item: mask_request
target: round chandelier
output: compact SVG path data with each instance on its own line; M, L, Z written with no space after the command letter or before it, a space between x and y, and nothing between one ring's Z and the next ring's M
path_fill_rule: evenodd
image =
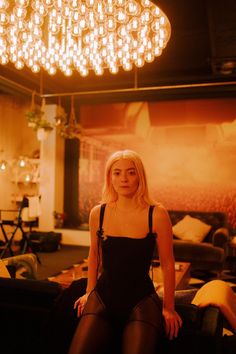
M3 66L9 62L13 63L17 69L22 69L25 65L36 73L42 68L52 76L60 69L66 76L70 76L76 70L82 76L87 76L91 70L97 75L102 75L106 69L115 75L121 67L126 71L132 70L134 66L141 67L146 63L152 62L156 57L160 56L170 37L171 31L170 23L164 12L149 0L0 0L0 62Z

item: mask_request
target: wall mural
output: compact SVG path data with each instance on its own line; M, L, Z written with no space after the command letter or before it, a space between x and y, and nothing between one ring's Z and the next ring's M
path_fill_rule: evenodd
M236 229L236 98L218 99L184 100L160 102L139 102L93 105L81 107L80 117L85 134L81 143L79 183L79 199L80 219L82 224L87 224L89 209L100 200L104 171L104 164L109 154L119 149L132 149L137 151L142 157L146 167L151 194L168 209L187 210L225 211L232 227Z

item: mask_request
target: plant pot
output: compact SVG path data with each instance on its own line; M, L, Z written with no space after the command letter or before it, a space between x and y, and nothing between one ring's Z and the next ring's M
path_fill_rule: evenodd
M45 128L40 128L38 129L37 130L37 138L39 141L43 141L47 139L49 131L44 129Z
M28 122L28 127L33 128L35 128L36 127L36 123L32 122Z

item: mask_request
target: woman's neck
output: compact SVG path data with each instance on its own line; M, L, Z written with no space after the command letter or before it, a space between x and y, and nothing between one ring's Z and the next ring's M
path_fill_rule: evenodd
M115 203L115 207L121 211L128 211L136 209L139 207L137 203L134 199L135 198L125 198L119 197L117 201Z

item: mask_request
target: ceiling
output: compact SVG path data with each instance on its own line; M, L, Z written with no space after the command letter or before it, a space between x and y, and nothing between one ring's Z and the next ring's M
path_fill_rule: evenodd
M21 95L29 95L35 90L43 94L67 94L76 93L76 98L83 103L115 101L173 99L192 97L219 96L236 97L236 0L152 0L162 8L169 18L172 28L172 34L169 42L162 55L153 62L134 72L125 72L121 70L117 75L106 73L100 78L91 73L87 78L82 78L75 71L71 77L65 77L60 71L54 76L49 76L45 71L35 75L28 69L18 70L11 64L0 66L0 92Z

